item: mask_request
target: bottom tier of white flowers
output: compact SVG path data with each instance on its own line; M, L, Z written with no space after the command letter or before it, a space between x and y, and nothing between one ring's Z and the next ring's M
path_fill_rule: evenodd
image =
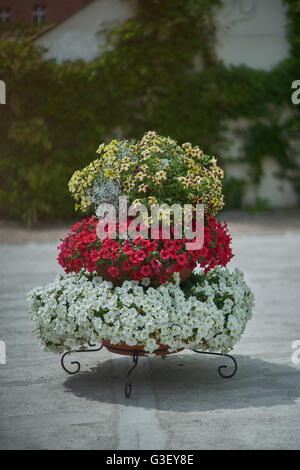
M149 286L149 279L145 279L141 282L135 281L125 281L121 287L114 287L110 282L104 281L98 276L92 275L85 271L58 277L54 282L44 287L35 288L28 295L31 317L34 324L34 330L44 349L59 353L76 347L80 347L89 342L100 342L103 338L116 345L122 341L131 346L141 343L150 356L157 347L157 343L168 345L171 352L179 348L202 348L200 350L228 352L240 338L251 315L254 302L254 296L244 280L243 273L238 270L231 272L227 269L218 267L207 274L195 274L180 287L179 276L175 274L173 282L168 282L156 288Z

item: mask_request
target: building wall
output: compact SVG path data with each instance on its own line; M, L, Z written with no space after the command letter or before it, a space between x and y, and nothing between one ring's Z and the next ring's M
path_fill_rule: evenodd
M289 44L286 37L285 24L285 8L281 0L225 0L223 8L217 13L217 37L218 39L217 50L218 55L227 65L232 64L234 65L245 64L251 67L268 70L289 55Z
M99 52L99 47L103 40L97 34L103 24L112 21L124 21L132 12L133 0L95 0L73 15L65 21L47 32L37 39L36 43L49 49L46 57L55 57L58 61L82 59L88 61L94 58Z
M298 206L298 198L295 190L289 181L280 179L275 175L282 173L278 163L270 158L265 158L263 162L263 176L259 185L255 186L250 184L247 185L243 203L247 208L257 204L257 200L265 202L273 208L293 208ZM242 164L238 165L230 164L225 167L225 172L227 176L248 179L250 169L247 164Z
M217 53L226 65L238 65L243 64L255 68L269 70L278 63L289 56L289 44L286 37L285 22L285 8L281 0L225 0L223 8L217 13ZM298 198L293 186L287 181L281 180L278 176L281 172L277 163L270 158L265 158L263 164L263 177L258 187L247 185L244 201L245 205L250 206L256 203L257 198L268 201L273 208L293 207L297 206ZM233 130L240 126L246 127L250 124L246 122L236 122L229 124L228 138L232 143L227 152L228 156L235 158L235 163L226 164L225 171L227 176L241 178L248 181L251 168L245 163L239 162L241 155L241 143Z
M32 13L34 8L38 5L44 6L46 9L46 22L51 23L55 23L59 22L73 14L77 10L91 1L89 0L0 0L0 13L5 8L9 8L11 15L11 22L20 23L32 23Z
M276 161L268 156L263 159L262 166L263 173L260 184L254 186L250 181L252 169L247 162L241 161L243 140L236 132L238 130L245 130L249 125L248 119L240 118L240 119L228 122L228 126L229 130L227 135L228 141L232 143L223 156L230 158L230 162L225 164L224 170L227 177L242 179L247 182L246 189L243 202L245 206L251 206L255 205L257 200L266 201L273 208L297 207L298 203L298 196L293 186L288 180L284 180L280 177L282 170ZM296 155L298 155L298 163L300 166L299 141L299 137L294 137L291 143ZM286 110L282 110L282 114L280 122L282 123L289 119L290 113Z
M245 64L249 66L268 70L283 59L288 56L289 45L285 33L285 14L283 5L281 0L223 0L224 6L217 10L216 18L217 24L217 54L227 64ZM130 14L134 4L134 0L94 0L90 5L76 13L65 21L46 33L38 39L37 43L49 48L48 57L56 57L59 61L80 58L84 60L90 60L98 54L98 47L102 40L96 36L102 23L109 21L124 21Z

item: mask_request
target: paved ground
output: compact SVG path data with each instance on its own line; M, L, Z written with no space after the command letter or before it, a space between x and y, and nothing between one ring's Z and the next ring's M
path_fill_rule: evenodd
M224 362L218 358L203 357L186 351L166 358L142 358L133 375L134 388L130 401L123 396L124 377L131 364L130 359L103 351L81 355L82 373L70 377L61 368L58 356L43 352L31 332L32 327L26 311L25 293L34 286L50 282L59 270L56 264L56 243L4 243L0 246L1 280L0 340L5 340L7 348L7 364L0 367L0 449L263 449L300 449L300 366L292 363L292 342L300 339L299 307L300 303L300 232L294 226L290 231L276 230L270 233L235 234L233 245L236 256L230 264L245 270L247 280L256 294L255 314L234 353L239 365L238 373L228 381L218 376L217 367Z

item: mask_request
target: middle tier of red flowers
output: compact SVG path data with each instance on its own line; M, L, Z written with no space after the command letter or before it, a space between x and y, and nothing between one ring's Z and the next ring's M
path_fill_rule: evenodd
M159 239L150 240L140 237L133 240L129 238L123 239L116 239L107 238L102 240L97 237L96 229L98 220L92 216L74 225L71 232L67 235L58 248L59 252L58 263L64 268L66 273L77 272L84 268L89 272L102 272L104 267L112 278L117 278L137 280L141 280L146 277L159 279L160 284L165 283L173 272L179 272L186 268L193 270L198 263L206 272L218 265L226 266L233 256L230 244L231 240L226 223L221 223L210 217L206 217L204 229L204 242L202 248L197 250L189 250L186 245L192 241L185 238L181 239L164 239L161 233Z

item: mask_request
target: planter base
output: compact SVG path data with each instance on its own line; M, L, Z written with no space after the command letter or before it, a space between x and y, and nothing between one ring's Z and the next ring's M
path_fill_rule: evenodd
M132 391L132 384L130 380L130 375L137 365L138 363L139 356L146 356L145 352L142 348L138 349L135 347L128 347L126 344L126 349L121 346L126 343L116 345L112 345L108 342L103 341L99 348L95 348L95 344L88 343L91 349L79 350L71 350L64 353L61 358L61 364L63 369L69 374L74 375L80 371L80 364L77 360L70 363L76 365L76 370L72 371L64 364L65 357L70 354L77 353L93 352L100 351L103 347L105 345L109 351L119 354L132 356L133 362L133 366L129 370L126 376L125 383L125 396L129 398ZM233 361L234 365L234 371L230 374L224 374L222 370L227 368L227 365L223 365L219 366L218 371L219 375L224 378L230 378L234 376L237 370L237 363L235 358L229 354L201 351L193 349L192 351L199 354L227 357ZM159 345L159 349L155 351L155 354L160 355L164 360L167 354L174 354L168 352L168 346ZM174 353L181 351L183 349L177 349Z
M132 356L137 350L139 356L147 356L147 352L146 354L143 346L138 344L134 346L129 346L125 344L127 343L122 342L118 344L112 344L106 340L102 340L102 343L107 349L109 351L116 354ZM158 349L153 352L156 355L160 356L164 356L182 351L183 347L178 349L173 352L169 352L167 345L158 344Z

